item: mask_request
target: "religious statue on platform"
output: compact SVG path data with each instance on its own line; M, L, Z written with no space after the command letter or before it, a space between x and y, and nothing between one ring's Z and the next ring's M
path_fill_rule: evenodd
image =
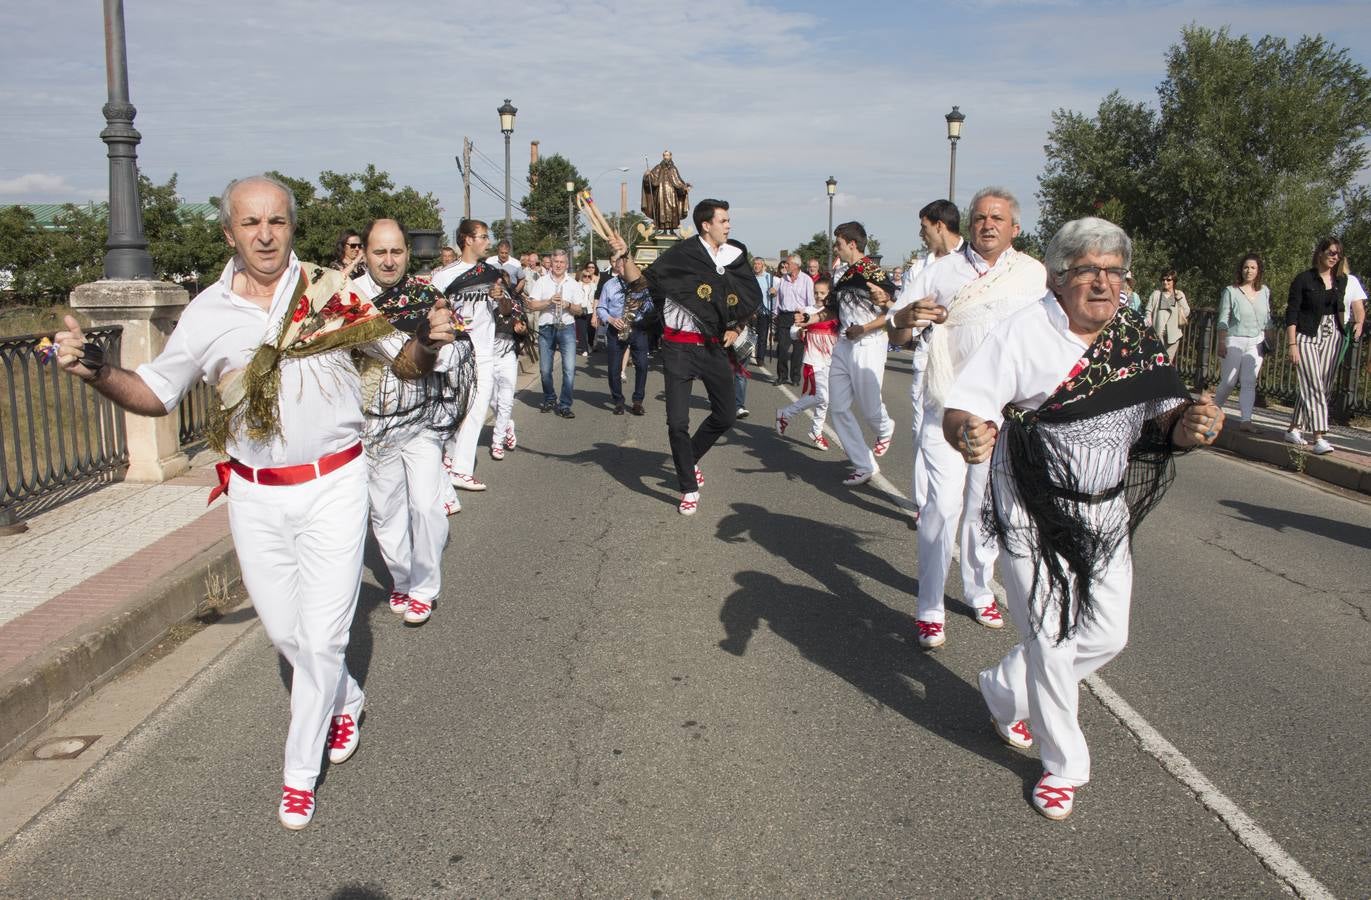
M674 231L688 214L687 198L691 185L683 182L669 150L663 152L662 160L643 175L641 208L646 217L661 231Z

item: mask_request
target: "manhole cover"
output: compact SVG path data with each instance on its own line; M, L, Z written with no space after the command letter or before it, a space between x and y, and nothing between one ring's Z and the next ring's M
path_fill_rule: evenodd
M58 760L75 758L101 737L97 736L77 736L57 738L46 742L35 749L32 754L33 758L41 760Z

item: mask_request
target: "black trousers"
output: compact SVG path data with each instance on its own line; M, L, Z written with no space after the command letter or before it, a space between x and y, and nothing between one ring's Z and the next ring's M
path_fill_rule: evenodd
M755 322L755 327L757 335L757 341L755 354L756 364L761 365L765 364L772 338L772 317L769 313L757 312Z
M793 313L777 312L775 326L776 346L776 373L778 381L798 384L803 370L804 340L793 340L790 335L790 328L794 321Z
M669 441L681 491L686 493L698 490L694 470L697 463L734 423L736 416L733 373L726 351L719 345L694 345L662 340L661 355L665 377L665 400ZM710 405L710 412L692 436L689 432L689 417L692 383L697 377L704 383Z
M627 342L621 340L617 331L611 324L606 331L606 354L611 400L615 403L623 403L625 399L623 389L620 364L623 350L628 348L634 365L634 386L632 394L632 402L639 403L644 400L648 370L648 336L641 328L631 328Z

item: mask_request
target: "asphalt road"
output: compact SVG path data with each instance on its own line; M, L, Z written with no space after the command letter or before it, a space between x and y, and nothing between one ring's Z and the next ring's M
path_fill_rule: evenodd
M992 732L973 679L1016 640L953 612L945 649L921 653L909 630L917 570L914 535L902 510L876 488L844 489L842 456L775 435L770 421L781 391L755 381L748 400L755 414L702 462L707 479L699 515L679 517L659 399L644 418L610 416L602 366L581 366L576 420L540 415L526 391L516 408L521 447L499 464L482 455L478 473L492 490L464 496L445 562L445 594L428 626L408 630L384 606L384 571L367 579L348 657L369 698L358 756L324 775L314 825L292 834L275 823L287 696L274 651L255 630L208 668L0 852L0 897L275 896L362 897L485 896L1283 896L1284 884L1088 693L1081 710L1095 774L1067 823L1046 822L1026 802L1039 762L1003 746ZM1341 897L1371 891L1366 767L1370 506L1228 457L1192 453L1169 496L1140 532L1131 646L1100 675L1324 886ZM882 468L897 487L910 483L908 362L891 360L885 393L900 436Z

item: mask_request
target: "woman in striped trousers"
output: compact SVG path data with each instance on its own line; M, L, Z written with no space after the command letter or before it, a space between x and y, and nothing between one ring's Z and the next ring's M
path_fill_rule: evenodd
M1312 432L1314 439L1311 452L1322 455L1334 450L1324 436L1328 429L1328 391L1334 376L1343 335L1343 308L1346 279L1336 272L1342 253L1342 246L1336 238L1326 237L1317 244L1310 267L1295 277L1290 287L1285 319L1291 363L1296 366L1298 398L1285 441L1302 446L1310 444L1301 431L1302 426Z

